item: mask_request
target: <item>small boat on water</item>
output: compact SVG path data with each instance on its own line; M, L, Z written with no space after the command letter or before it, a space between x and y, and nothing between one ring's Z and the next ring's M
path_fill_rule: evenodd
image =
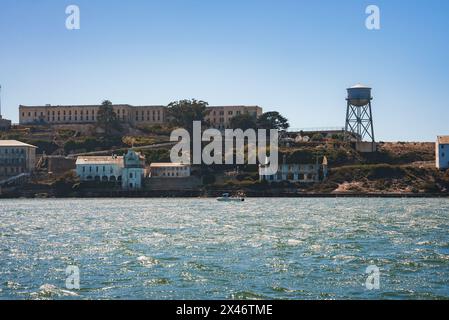
M245 201L245 198L240 196L230 196L230 194L229 193L225 193L221 195L223 196L217 198L217 201L221 201L236 202L240 202Z

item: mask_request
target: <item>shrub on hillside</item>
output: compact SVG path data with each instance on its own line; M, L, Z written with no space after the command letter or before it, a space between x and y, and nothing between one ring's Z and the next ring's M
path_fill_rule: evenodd
M143 150L141 151L146 158L146 162L149 164L155 162L171 162L170 159L170 150L168 149L156 149L154 150Z
M310 150L305 150L301 149L303 150L297 150L291 153L286 155L286 159L287 163L295 164L298 163L302 164L313 163L316 161L316 155L314 151ZM283 155L280 155L280 156L282 160Z
M380 164L378 165L355 165L336 168L331 170L329 178L336 182L341 183L345 181L351 182L352 181L359 181L365 179L373 180L388 179L397 179L405 177L408 173L400 167L384 164Z
M100 138L98 139L89 137L84 140L77 141L75 140L70 140L64 144L64 151L67 153L84 152L88 152L100 150L105 150L113 148L117 148L124 147L120 137L114 136Z
M38 149L37 148L37 153L44 153L44 152L48 155L49 155L56 151L59 147L58 145L53 142L42 140L27 140L23 142L36 146Z
M203 184L207 185L214 184L216 180L215 175L211 174L207 174L203 176L202 179Z
M145 133L149 134L160 135L164 135L169 136L173 130L173 127L168 125L163 125L155 124L157 125L147 126L140 126L139 129Z
M423 182L419 185L419 189L423 190L426 193L436 193L440 191L440 188L433 182L427 181L429 182Z
M395 166L394 166L382 164L378 165L373 165L368 167L369 172L367 176L369 180L373 180L385 178L395 179L404 177L406 173L405 172L402 168Z

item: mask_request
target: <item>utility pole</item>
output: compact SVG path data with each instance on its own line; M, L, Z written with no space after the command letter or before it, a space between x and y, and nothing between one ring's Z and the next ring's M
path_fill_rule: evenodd
M1 90L2 88L0 84L0 119L2 119L2 109L1 106L2 108L1 99Z

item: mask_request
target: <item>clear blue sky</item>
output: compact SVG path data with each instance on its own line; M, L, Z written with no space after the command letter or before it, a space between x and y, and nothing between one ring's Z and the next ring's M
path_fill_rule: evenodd
M55 104L93 104L109 98L113 103L146 104L167 104L171 101L184 98L196 98L208 101L211 105L240 104L261 105L265 111L277 110L289 118L292 128L344 126L346 87L360 82L373 87L373 110L377 139L386 141L401 140L434 141L437 134L449 134L449 0L328 1L274 0L72 0L0 0L0 79L4 116L18 122L18 105ZM370 4L379 5L381 12L381 31L371 31L365 28L365 8ZM76 3L81 9L81 30L70 31L65 28L65 7Z

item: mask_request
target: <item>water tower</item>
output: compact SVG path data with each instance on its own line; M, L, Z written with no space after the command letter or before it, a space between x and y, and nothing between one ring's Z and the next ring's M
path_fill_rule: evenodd
M345 130L345 136L346 140L355 140L358 142L364 141L365 139L374 144L375 142L371 104L372 99L371 92L371 88L360 84L359 84L347 89L348 94L347 99L347 106Z

